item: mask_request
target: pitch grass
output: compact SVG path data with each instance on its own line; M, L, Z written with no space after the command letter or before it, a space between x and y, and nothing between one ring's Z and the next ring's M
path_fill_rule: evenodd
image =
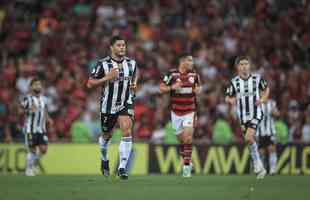
M126 181L120 180L114 176L107 178L100 176L38 176L34 177L16 176L0 176L0 199L3 200L66 200L91 200L95 199L106 200L171 200L195 200L199 199L222 200L305 200L310 199L310 176L279 176L267 177L263 180L256 180L254 176L197 176L187 179L177 176L132 176Z

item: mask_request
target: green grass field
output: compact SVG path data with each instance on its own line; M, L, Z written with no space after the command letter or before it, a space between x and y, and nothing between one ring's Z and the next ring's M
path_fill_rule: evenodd
M166 199L187 200L206 199L215 200L215 199L226 200L305 200L310 198L310 176L279 176L267 177L263 180L256 180L254 176L195 176L189 179L185 179L177 176L131 176L126 182L115 177L106 178L101 176L43 176L29 177L17 176L0 176L0 200L54 200L59 199L72 200L86 200L90 199L111 200L159 200ZM254 191L250 191L252 186Z

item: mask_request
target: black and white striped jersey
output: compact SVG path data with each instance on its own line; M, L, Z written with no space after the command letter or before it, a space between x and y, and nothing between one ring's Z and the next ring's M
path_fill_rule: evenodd
M22 108L25 110L26 116L24 123L23 132L26 133L30 133L34 134L41 133L39 134L46 133L46 125L47 121L46 117L47 108L46 97L45 97L41 95L37 96L31 95L27 95L22 99L21 104Z
M276 103L274 100L269 99L266 103L262 105L262 107L264 114L263 120L260 123L256 132L257 136L270 136L275 135L275 128L273 116L272 116L274 111L278 111Z
M260 99L261 95L261 91L265 90L267 87L267 82L258 74L252 73L247 79L243 79L239 76L234 77L231 81L229 86L226 88L225 95L232 97L235 96L237 101L236 109L238 117L242 125L252 120L260 121L263 117L263 111L262 106L256 106L256 101Z
M102 93L100 101L100 107L101 113L110 114L114 114L120 111L125 108L129 104L133 104L133 100L134 96L133 92L130 90L130 85L134 79L136 75L136 61L127 57L126 57L121 61L116 61L109 56L105 58L98 61L96 66L93 70L91 74L91 78L98 79L102 78L114 68L119 68L119 75L116 79L108 81L103 85L102 89Z

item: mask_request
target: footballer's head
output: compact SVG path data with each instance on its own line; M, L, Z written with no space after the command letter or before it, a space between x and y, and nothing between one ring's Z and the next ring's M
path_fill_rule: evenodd
M183 67L188 70L192 70L194 65L194 63L193 56L191 54L187 53L184 53L180 55L179 58L179 66Z
M113 36L110 41L110 47L112 55L114 55L118 57L124 57L126 54L126 43L124 39L120 36Z
M238 74L244 78L247 78L250 74L250 67L251 61L249 57L245 56L239 56L241 57L237 57L235 61L235 65L237 68Z
M36 94L40 94L41 93L43 88L41 80L38 78L33 78L30 83L30 88L32 92Z

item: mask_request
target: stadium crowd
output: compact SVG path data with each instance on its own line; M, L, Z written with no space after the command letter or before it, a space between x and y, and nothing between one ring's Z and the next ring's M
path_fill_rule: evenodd
M100 90L87 90L84 84L97 59L102 58L109 52L109 36L119 34L128 40L128 55L137 60L141 76L137 93L135 110L136 118L134 134L136 140L160 142L165 141L165 132L169 132L169 123L170 116L168 96L159 94L159 82L163 73L177 66L176 56L183 51L190 51L195 58L195 68L200 73L204 91L198 98L199 112L195 136L196 142L243 142L242 134L236 119L231 110L224 102L223 89L235 72L233 65L234 58L238 55L249 55L252 59L254 71L261 73L268 81L271 91L271 98L276 99L281 115L277 120L277 130L284 134L288 134L288 142L310 142L310 28L310 2L289 0L221 0L217 1L193 0L184 1L174 0L133 0L123 1L101 0L2 0L0 4L0 46L1 50L0 77L0 142L11 142L21 141L23 137L21 131L23 116L19 114L18 100L27 93L29 82L35 74L44 80L45 92L49 102L49 111L55 122L53 127L48 128L50 141L61 142L94 142L100 132L99 113L99 104Z

